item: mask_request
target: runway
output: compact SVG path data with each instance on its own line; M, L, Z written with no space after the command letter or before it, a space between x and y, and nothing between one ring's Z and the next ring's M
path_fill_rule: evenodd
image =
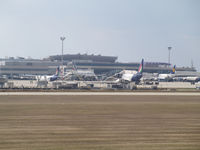
M13 150L40 150L44 149L53 150L112 150L131 150L135 149L150 150L178 150L197 150L200 146L200 96L189 96L189 95L197 95L197 93L186 93L142 92L61 92L47 93L43 92L23 93L0 93L3 94L9 94L12 96L0 96L0 149ZM155 96L153 95L166 95L179 94L179 96ZM188 96L181 96L184 94ZM28 96L22 96L26 94Z
M114 95L125 96L158 96L200 96L200 92L0 92L1 97L2 96L11 95L21 96L34 95L38 96L47 95L53 96L60 95L69 95L73 96L82 95L86 96L95 95L93 96L97 95L114 96Z

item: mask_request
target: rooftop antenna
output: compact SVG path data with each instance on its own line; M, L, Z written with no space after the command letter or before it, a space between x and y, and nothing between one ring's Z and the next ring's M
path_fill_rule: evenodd
M192 58L191 61L191 68L194 68L194 63Z

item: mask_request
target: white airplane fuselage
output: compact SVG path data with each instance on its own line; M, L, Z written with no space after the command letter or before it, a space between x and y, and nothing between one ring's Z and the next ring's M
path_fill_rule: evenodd
M137 74L137 71L133 70L125 70L123 71L122 72L122 78L123 80L131 82L133 77L135 77L133 76Z

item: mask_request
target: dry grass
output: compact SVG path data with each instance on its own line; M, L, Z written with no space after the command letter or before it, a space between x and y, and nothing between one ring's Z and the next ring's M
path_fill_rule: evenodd
M194 150L200 149L200 97L196 96L146 96L0 96L0 149L15 150L131 150L135 149L140 150Z

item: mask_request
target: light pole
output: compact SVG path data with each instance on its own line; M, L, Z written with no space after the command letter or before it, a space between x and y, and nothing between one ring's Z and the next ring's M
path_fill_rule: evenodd
M172 47L168 47L169 54L168 55L168 62L170 65L170 54Z
M63 64L64 66L63 59L63 53L64 43L65 37L63 36L61 37L60 38L60 39L62 43L62 54L61 58L62 66L62 77L64 73L64 69Z

